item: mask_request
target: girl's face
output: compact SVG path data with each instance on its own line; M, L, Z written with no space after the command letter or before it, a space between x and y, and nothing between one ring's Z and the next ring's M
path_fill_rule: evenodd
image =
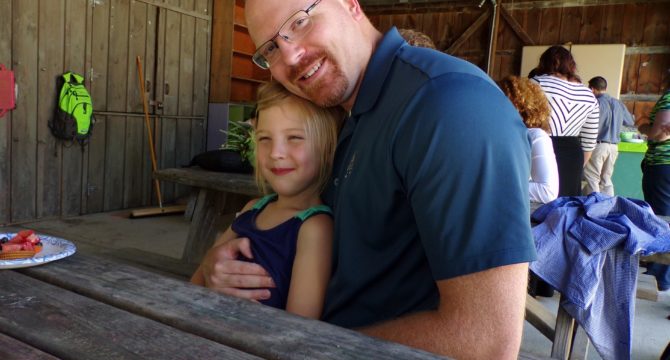
M255 134L257 142L256 152L258 167L263 177L277 194L286 197L300 195L308 191L316 191L316 184L318 176L318 161L313 144L314 139L308 138L304 127L305 117L304 112L292 100L284 100L279 104L263 110L259 113Z

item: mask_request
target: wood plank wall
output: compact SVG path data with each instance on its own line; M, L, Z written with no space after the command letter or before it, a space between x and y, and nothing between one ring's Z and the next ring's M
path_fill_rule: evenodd
M204 150L209 73L210 39L212 0L1 0L0 5L0 62L14 71L18 87L17 108L0 119L0 225L41 219L147 206L156 204L152 184L150 160L135 58L141 56L148 99L162 102L162 108L151 105L151 127L155 138L159 168L180 166L188 163L194 155ZM83 152L78 145L63 144L52 136L46 124L55 110L57 76L68 70L84 74L92 97L97 121L89 144ZM177 188L166 183L163 187L164 203L186 194L187 188Z
M670 1L664 0L648 1L620 0L608 1L586 0L566 2L558 1L530 1L498 0L499 11L505 11L535 45L625 43L628 49L624 64L622 88L622 98L630 110L638 117L647 117L656 97L660 96L662 83L670 74ZM488 0L481 9L477 6L479 2L450 1L445 2L404 4L364 7L371 21L383 32L392 26L417 29L431 36L440 50L447 51L471 25L491 7ZM495 54L491 75L496 81L510 74L519 75L522 48L525 44L523 39L504 16L500 18L497 34ZM486 71L486 64L489 41L490 19L460 45L452 55L468 60Z

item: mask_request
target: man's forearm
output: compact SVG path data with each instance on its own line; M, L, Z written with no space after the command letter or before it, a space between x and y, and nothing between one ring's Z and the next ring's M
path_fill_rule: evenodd
M441 290L441 305L439 310L416 313L358 330L366 334L459 359L516 359L520 347L525 309L525 292L527 284L527 264L516 264L461 277L465 278L472 277L473 282L461 282L448 288L440 285ZM499 269L505 269L506 273L498 276ZM489 281L497 278L501 282Z

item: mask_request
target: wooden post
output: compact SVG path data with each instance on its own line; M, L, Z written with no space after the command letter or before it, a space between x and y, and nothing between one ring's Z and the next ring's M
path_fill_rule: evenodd
M487 61L487 74L493 78L493 69L495 61L498 34L499 20L500 17L499 4L496 3L496 0L490 0L493 8L493 15L491 21L491 29L490 34L488 54ZM502 2L502 0L497 0L498 2Z

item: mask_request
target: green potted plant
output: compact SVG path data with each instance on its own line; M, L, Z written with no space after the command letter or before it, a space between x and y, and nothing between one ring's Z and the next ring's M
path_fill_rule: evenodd
M250 172L253 170L254 158L253 127L247 122L243 122L232 120L230 120L228 124L228 131L220 130L228 135L225 143L221 145L221 149L230 151L239 155L240 166L242 166L245 171L240 172Z

